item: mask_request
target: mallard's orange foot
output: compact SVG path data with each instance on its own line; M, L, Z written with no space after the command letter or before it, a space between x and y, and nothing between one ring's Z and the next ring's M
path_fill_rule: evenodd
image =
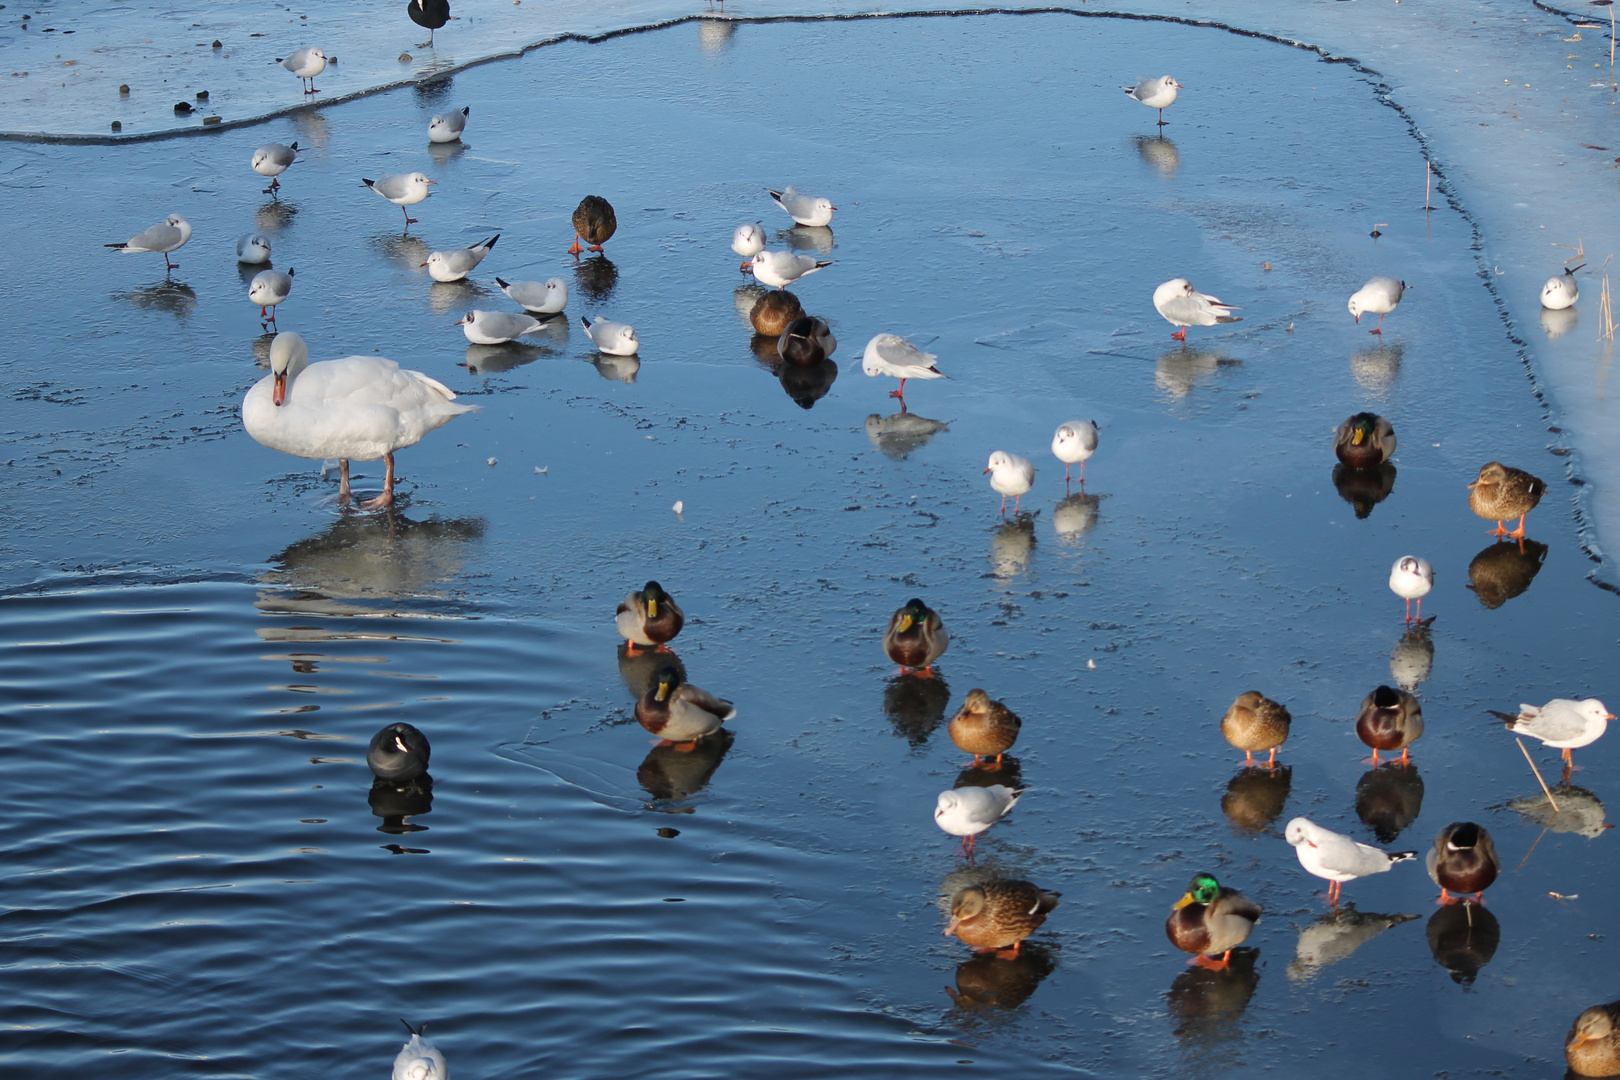
M626 649L626 656L633 657L641 655L642 653L638 652L636 643L627 640Z
M1376 750L1372 756L1366 759L1359 759L1359 763L1365 764L1376 767L1382 763Z
M579 242L579 237L577 237L571 247L566 252L577 257L582 251L583 249Z
M1021 941L1009 948L996 950L986 950L993 953L997 958L1010 960L1017 959L1020 955Z
M1219 961L1203 955L1196 956L1189 960L1189 965L1212 971L1224 971L1228 969L1230 952L1226 952Z
M594 244L589 246L588 250L599 253L603 252L604 248L599 244Z

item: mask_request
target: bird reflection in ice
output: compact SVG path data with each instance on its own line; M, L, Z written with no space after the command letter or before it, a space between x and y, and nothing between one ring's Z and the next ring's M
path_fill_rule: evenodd
M1549 340L1555 340L1574 329L1578 321L1578 310L1573 307L1554 311L1543 307L1540 314L1541 324Z
M1356 783L1355 809L1359 819L1374 833L1380 844L1390 845L1419 815L1424 794L1424 784L1415 765L1392 760L1366 771Z
M1490 963L1500 943L1501 927L1495 915L1485 907L1471 902L1443 906L1428 920L1427 937L1435 961L1449 972L1454 982L1466 986L1473 983L1481 970Z
M465 278L454 282L435 282L430 286L429 309L436 315L444 315L452 313L462 313L477 307L485 300L494 295L490 290L470 279Z
M459 138L454 141L445 143L430 142L427 148L430 156L433 160L436 167L441 169L467 151L469 146Z
M197 303L197 294L189 285L182 282L166 280L157 284L133 289L126 293L114 296L114 300L121 300L139 309L166 312L183 321L191 314Z
M505 373L545 356L557 355L555 350L541 345L515 341L496 345L483 345L471 344L467 347L463 363L471 375L482 375Z
M373 235L370 246L386 259L398 266L413 271L418 271L431 254L431 250L426 243L416 237L389 233ZM436 314L443 314L444 310L434 308Z
M1219 370L1229 367L1241 366L1242 361L1230 359L1210 350L1182 347L1165 352L1156 362L1155 385L1175 398L1184 398L1199 385L1212 381Z
M675 670L681 683L687 682L687 673L681 658L672 651L667 650L660 652L642 648L633 654L628 651L628 644L620 642L617 653L619 673L632 697L638 699L645 695L655 685L660 668L670 667Z
M778 232L778 243L794 251L813 251L821 255L831 254L836 246L832 230L826 226L811 226L798 225Z
M618 283L619 272L615 264L604 255L598 255L581 261L574 267L575 287L589 302L600 304L611 299Z
M996 527L992 533L990 559L993 575L1004 580L1027 572L1036 544L1034 520L1040 511L1022 513L1015 520L1006 522Z
M904 738L915 748L924 745L932 733L943 721L950 699L949 683L937 674L927 677L907 672L889 679L884 688L883 711L896 734Z
M1260 950L1243 946L1232 951L1225 970L1213 970L1200 966L1187 966L1176 977L1166 995L1167 1010L1174 1036L1186 1047L1208 1053L1224 1042L1242 1039L1244 1033L1239 1024L1261 978L1256 964Z
M377 831L395 835L424 831L429 827L407 820L432 812L433 782L431 775L424 774L409 780L397 781L375 778L368 794L368 804L373 815L384 820Z
M996 954L979 954L959 964L956 970L954 987L948 986L944 989L957 1009L966 1011L1015 1009L1030 998L1043 980L1055 971L1056 963L1051 950L1043 946L1025 944L1015 957L1003 957Z
M1158 172L1166 176L1174 176L1179 166L1179 151L1174 142L1162 135L1154 136L1137 135L1132 139L1142 160Z
M930 442L936 434L949 430L945 422L929 419L911 412L900 412L886 417L875 414L868 415L865 422L865 430L870 443L892 460L903 460L916 450Z
M1268 768L1263 766L1244 767L1232 777L1221 800L1221 809L1233 827L1246 834L1257 835L1269 829L1282 814L1291 791L1292 768L1283 764Z
M729 45L736 31L736 22L730 19L703 18L698 21L699 35L699 45L703 52L712 54L721 52Z
M1359 351L1352 355L1349 362L1352 375L1363 389L1383 400L1392 389L1401 369L1403 352L1403 345L1396 343L1370 347Z
M1295 959L1288 965L1287 974L1295 982L1308 980L1326 967L1343 961L1368 941L1394 926L1420 918L1418 914L1376 914L1357 911L1351 902L1320 916L1300 930Z
M1001 785L1017 791L1027 786L1022 775L1020 759L1006 753L998 765L990 758L978 764L966 763L953 782L953 787L958 788L974 786L983 787Z
M1434 646L1430 633L1430 627L1434 620L1433 615L1427 620L1420 621L1407 630L1391 650L1390 666L1392 678L1400 688L1409 692L1415 692L1420 684L1430 677L1434 659Z
M792 400L803 409L807 410L828 393L839 372L837 364L829 358L809 366L805 366L783 363L778 370L778 378L784 392Z
M658 802L678 802L698 793L707 785L734 741L735 735L729 729L721 728L709 736L688 744L653 746L637 770L637 780L652 799ZM655 805L650 808L672 812L687 812L688 808ZM667 665L670 658L665 655L662 659Z
M1096 526L1101 500L1107 496L1087 494L1082 491L1068 496L1055 505L1052 516L1052 522L1060 542L1071 546L1075 545Z
M617 356L599 352L589 356L589 361L603 379L631 384L635 382L641 366L641 362L638 356Z
M1517 540L1501 540L1490 544L1475 556L1468 566L1469 587L1483 606L1493 610L1527 591L1544 564L1549 550L1547 545L1529 539Z
M255 215L255 227L258 232L272 233L290 227L299 210L297 203L273 200L260 205Z
M1593 839L1603 836L1613 826L1606 822L1606 810L1600 799L1588 789L1565 783L1551 789L1556 803L1556 810L1549 802L1546 794L1539 790L1530 795L1509 801L1505 806L1519 815L1525 822L1555 833L1574 833Z
M1374 507L1389 497L1392 493L1397 474L1396 467L1387 461L1374 468L1352 468L1341 463L1334 466L1332 473L1332 483L1342 499L1351 505L1358 519L1366 519Z

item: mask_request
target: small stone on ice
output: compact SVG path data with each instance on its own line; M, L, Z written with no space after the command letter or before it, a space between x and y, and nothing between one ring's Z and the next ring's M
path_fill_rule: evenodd
M412 59L411 54L402 52L398 57L398 61L402 63L409 63Z
M684 502L681 500L677 500L672 507L673 512L677 515L682 514L684 509Z

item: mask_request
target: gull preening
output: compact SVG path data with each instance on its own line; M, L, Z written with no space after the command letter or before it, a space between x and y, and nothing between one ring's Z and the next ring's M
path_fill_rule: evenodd
M444 1055L422 1036L427 1023L414 1027L402 1019L411 1037L398 1053L393 1066L392 1080L448 1080L448 1069Z
M761 223L746 223L737 227L734 232L731 246L733 251L744 260L740 268L741 273L751 273L753 268L752 258L766 247L766 234Z
M1369 333L1380 334L1383 317L1394 311L1401 301L1406 287L1405 282L1389 277L1379 276L1371 279L1360 289L1351 295L1348 302L1348 310L1358 323L1362 314L1379 314L1379 323Z
M405 216L405 225L417 223L417 219L411 218L404 207L417 204L425 200L430 194L428 187L437 183L419 171L407 174L386 174L374 180L362 178L362 183L382 198L400 207Z
M320 460L336 458L340 461L340 503L350 501L349 461L385 460L386 470L383 493L362 505L363 510L381 509L394 503L394 452L418 443L425 435L476 407L455 404L455 393L425 374L401 368L395 361L379 356L351 356L310 364L304 339L293 333L280 333L271 344L270 373L249 389L240 409L246 432L263 446L296 456Z
M1178 83L1172 75L1140 79L1134 86L1121 87L1126 93L1146 106L1158 110L1159 114L1158 126L1164 126L1168 123L1163 119L1163 110L1175 102L1179 89L1186 88Z
M1094 421L1074 420L1061 425L1055 433L1051 447L1052 453L1065 464L1065 483L1070 481L1070 467L1077 462L1080 466L1080 482L1084 482L1085 463L1096 451L1099 441L1099 431Z
M1031 489L1036 470L1029 460L1004 451L996 451L990 455L987 466L982 472L991 476L991 488L1001 495L1001 514L1005 517L1005 498L1012 495L1015 499L1015 517L1018 513L1022 495Z
M764 285L781 289L801 278L832 265L832 260L817 260L814 256L798 254L790 251L759 250L752 258L752 267L755 278Z
M633 327L627 324L610 321L600 317L593 321L582 315L580 323L597 348L603 353L614 356L627 356L636 354L639 348L639 341Z
M1400 558L1393 564L1389 580L1389 589L1406 601L1405 622L1413 622L1412 600L1417 600L1417 621L1421 622L1421 600L1433 589L1434 575L1432 565L1426 560L1415 556L1407 555Z
M452 325L462 326L465 337L472 343L478 345L495 345L510 342L521 336L543 329L547 323L525 314L475 309L467 312L463 318Z
M1154 290L1153 303L1160 315L1179 329L1171 335L1173 340L1186 342L1186 328L1190 326L1206 326L1238 322L1242 319L1226 313L1239 308L1225 304L1215 297L1197 292L1186 278L1177 278L1163 283Z
M934 817L937 825L948 834L962 838L963 855L972 861L977 835L987 830L1014 808L1025 789L1014 789L1000 784L987 786L968 786L942 792L938 796Z
M464 248L433 252L421 266L428 269L431 277L438 282L455 282L463 279L482 262L500 238L500 233L480 243Z
M308 47L296 51L285 58L278 61L282 67L296 76L307 85L304 91L307 95L319 92L314 87L314 78L325 70L327 61L324 51L318 47Z
M184 217L178 214L170 214L163 223L151 227L121 243L111 243L104 246L126 253L164 253L167 268L171 270L179 266L168 259L168 255L186 244L192 235L192 227Z
M1285 834L1288 843L1293 846L1300 863L1308 872L1331 882L1328 897L1330 904L1337 906L1344 882L1388 871L1395 863L1415 859L1416 851L1389 853L1318 825L1304 817L1296 817L1287 824Z
M271 184L262 193L274 194L279 188L279 175L295 162L299 148L296 142L286 145L273 142L260 147L255 151L251 160L251 169L260 175L271 178Z
M271 242L263 233L246 234L239 238L236 249L239 264L254 265L269 263L271 258Z
M464 131L470 111L470 106L463 109L433 116L428 127L428 137L432 143L448 143L460 140Z
M1517 735L1524 735L1539 740L1544 746L1561 749L1566 768L1573 768L1572 750L1590 745L1605 733L1608 721L1616 718L1599 699L1592 698L1579 701L1559 698L1540 706L1520 704L1518 716L1495 714L1504 717L1507 729Z
M249 301L261 307L261 319L267 320L270 325L276 325L276 308L289 297L293 281L294 270L290 268L286 273L271 269L257 273L251 281L248 292Z
M945 377L935 366L936 354L924 352L908 340L892 333L879 333L866 344L861 367L868 377L890 376L901 380L898 389L890 392L889 396L900 399L904 410L903 390L907 379L935 379Z
M814 227L823 227L829 224L836 209L828 199L799 194L791 185L779 191L767 189L773 201L799 225Z
M569 292L566 282L558 277L551 278L543 283L530 281L508 282L496 276L497 284L507 296L534 315L545 317L555 316L566 308Z

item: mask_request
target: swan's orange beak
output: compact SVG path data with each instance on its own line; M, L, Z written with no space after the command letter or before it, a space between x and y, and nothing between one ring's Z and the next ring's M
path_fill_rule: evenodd
M286 373L278 373L273 376L273 389L272 394L273 404L278 407L284 404L286 393Z

